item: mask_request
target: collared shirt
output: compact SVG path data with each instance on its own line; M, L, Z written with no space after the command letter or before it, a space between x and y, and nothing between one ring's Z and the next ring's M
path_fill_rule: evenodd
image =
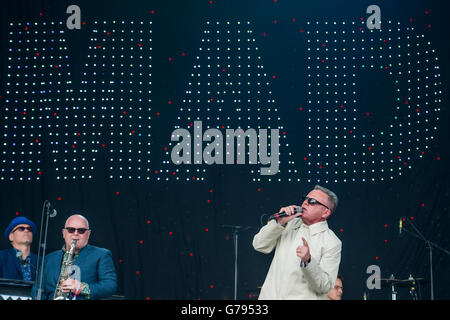
M86 296L86 299L90 299L90 289L88 284L80 281L82 280L80 279L76 279L81 282L81 290L80 295L82 295ZM69 257L69 251L66 250L64 245L62 249L63 253L63 259L61 267L61 272L65 271L66 263ZM72 263L74 263L78 257L82 249L77 253L74 253L72 260Z
M19 257L18 257L20 268L23 278L23 280L30 281L32 281L31 259L30 255L29 254L25 260L22 260L22 254L19 259ZM16 253L21 251L15 248L14 249L16 254L18 254Z
M258 299L285 300L291 299L302 300L308 300L325 299L328 292L333 288L338 272L341 256L341 250L342 244L333 231L329 229L326 221L316 223L309 226L303 223L300 217L292 220L284 227L272 220L266 225L254 236L253 243L254 250L268 254L275 249L275 253ZM303 236L306 240L310 249L311 261L305 266L301 267L301 260L296 253L297 246L303 245L302 238Z

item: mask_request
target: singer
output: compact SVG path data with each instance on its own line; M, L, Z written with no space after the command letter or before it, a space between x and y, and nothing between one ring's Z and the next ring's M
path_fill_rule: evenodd
M0 278L21 280L34 281L36 276L37 255L31 252L31 246L33 239L33 235L37 230L34 222L24 217L17 217L13 219L5 230L4 234L5 238L9 240L12 247L11 249L3 250L0 251Z
M111 252L106 249L90 245L88 243L91 232L88 221L84 216L76 214L69 217L66 221L65 226L62 230L63 237L65 243L61 250L55 251L46 256L42 288L42 299L50 300L54 298L54 293L57 286L60 286L63 292L67 292L69 296L69 301L75 299L80 300L108 298L115 293L117 286L117 278ZM74 239L77 240L74 251L73 264L79 268L78 280L75 275L59 283L58 282L64 263L68 259L69 249ZM38 280L32 290L33 296L38 286Z
M255 250L267 254L275 250L274 256L259 296L259 300L326 300L327 294L334 286L337 278L341 256L341 242L332 230L328 228L327 218L337 209L338 199L335 193L323 187L316 185L313 190L308 193L301 205L302 212L295 213L296 205L281 208L279 212L284 212L288 215L269 222L254 236L253 245Z

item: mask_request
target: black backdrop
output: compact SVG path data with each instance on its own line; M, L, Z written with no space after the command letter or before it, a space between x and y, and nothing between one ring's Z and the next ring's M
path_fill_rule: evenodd
M266 1L203 1L179 2L153 1L13 1L1 6L1 72L2 134L1 227L5 228L14 215L24 215L40 223L43 200L49 200L59 212L49 223L48 251L58 250L62 245L61 228L69 214L80 212L88 218L92 227L91 243L112 250L118 274L119 294L131 299L233 299L234 253L232 232L222 225L252 226L239 235L238 264L239 268L238 299L256 299L272 258L256 252L251 247L252 238L261 225L261 215L274 212L284 205L294 204L317 183L334 190L339 196L340 206L328 223L344 243L340 271L344 278L344 299L362 299L365 291L370 299L390 299L389 288L368 291L366 270L369 265L379 265L382 278L391 276L405 280L409 275L429 280L428 252L424 243L408 234L398 235L399 216L409 216L426 238L445 248L450 248L450 241L446 233L449 224L448 105L449 47L447 41L445 16L449 6L443 1L378 1L384 22L397 23L415 27L413 35L425 35L417 41L417 49L405 46L398 61L408 66L399 77L372 68L358 69L354 78L356 104L340 90L337 103L314 100L322 88L307 76L319 63L313 52L323 45L314 41L330 37L322 57L328 61L346 54L326 31L330 22L330 30L349 30L333 26L332 21L361 22L370 3L365 1L317 1L313 3ZM273 176L260 176L255 165L186 165L178 167L170 163L170 136L175 127L187 128L193 120L203 120L204 127L221 127L205 119L212 114L228 128L246 127L281 128L280 172ZM266 74L249 79L269 84L251 87L251 93L239 92L234 97L243 101L261 88L270 107L258 112L253 104L244 115L259 116L246 124L226 95L223 113L205 110L213 95L202 87L196 94L191 84L208 77L206 48L204 31L227 33L213 24L217 21L224 25L250 22L250 42L252 58L261 57ZM127 59L115 78L111 74L111 58L94 57L97 44L107 50L113 45L101 31L124 30L125 44L133 35L129 21L146 22L142 30L148 31L151 20L151 43L136 43L149 40L148 33L134 43L136 51L143 46L145 75L139 78ZM334 125L359 131L343 143L358 165L352 166L341 160L334 166L323 145L329 142L323 137L310 137L323 122L306 113L338 110L341 104L349 103L348 119ZM400 124L409 122L411 114L422 123L405 138L389 126L398 94L391 81L403 80L408 101L422 103L420 107L430 112L400 114ZM53 38L54 34L43 34L44 22L63 22L56 31L65 29L66 9L71 4L80 5L83 23L81 30L64 31L65 48L53 56L50 51L54 43L32 42L36 39ZM438 89L434 91L422 85L408 87L408 71L415 52L421 52L428 40L435 51L431 67L421 71L437 80ZM450 257L435 248L433 252L435 299L448 299ZM38 82L29 81L28 88L37 91L28 99L25 72L18 65L46 65ZM384 130L395 134L385 140L394 144L384 149L380 135L364 144L364 134ZM25 58L29 52L17 51L30 38L29 47L47 48L48 52L31 52L29 60L8 60L16 55ZM368 32L363 36L344 32L341 39L349 41L375 38ZM430 283L425 281L419 290L423 299L430 299ZM239 44L234 37L230 44L232 60L241 53L235 50ZM115 127L92 128L105 121L99 116L103 113ZM225 89L214 82L220 80L211 72L212 91ZM132 143L127 156L120 153L120 143ZM230 81L241 81L232 63ZM367 152L368 162L361 158L368 146L374 146L375 153ZM395 164L381 153L394 150ZM399 299L410 299L407 289L401 289ZM342 142L335 141L336 147L331 152L342 152ZM394 31L391 39L386 32L380 36L395 44ZM118 26L102 28L103 20L110 26L115 19ZM133 79L143 79L144 84L130 83ZM354 46L358 52L366 45L358 44ZM32 249L37 252L37 234ZM116 82L102 85L101 79ZM419 95L410 97L408 88ZM186 111L191 98L193 109ZM151 55L151 68L145 59ZM361 55L355 61L364 65ZM85 146L87 151L72 152ZM53 78L55 83L42 83ZM121 20L128 26L121 29ZM219 69L227 68L221 61ZM192 67L202 64L201 70ZM115 35L118 44L121 35Z

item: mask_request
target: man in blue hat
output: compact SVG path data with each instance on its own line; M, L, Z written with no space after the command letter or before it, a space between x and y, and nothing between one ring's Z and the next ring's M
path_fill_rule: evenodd
M31 253L31 246L33 238L33 234L35 234L37 229L35 223L25 217L20 216L13 219L5 230L4 235L11 243L12 248L0 251L0 278L34 281L36 276L37 258L36 254Z

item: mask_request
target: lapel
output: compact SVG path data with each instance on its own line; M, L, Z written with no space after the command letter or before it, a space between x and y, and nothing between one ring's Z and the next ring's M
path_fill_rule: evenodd
M17 276L20 277L17 279L22 279L22 275L21 270L19 259L16 256L16 252L15 248L12 248L9 250L10 258L15 268Z
M50 274L52 275L52 282L56 284L57 285L59 278L61 270L63 253L62 250L58 250L60 251L57 251L54 257L55 262L49 261L48 260L49 266L49 268L51 268Z
M88 243L79 253L79 254L74 264L75 265L79 266L81 269L81 266L85 260L85 258L89 253L90 249L91 251L91 247Z

